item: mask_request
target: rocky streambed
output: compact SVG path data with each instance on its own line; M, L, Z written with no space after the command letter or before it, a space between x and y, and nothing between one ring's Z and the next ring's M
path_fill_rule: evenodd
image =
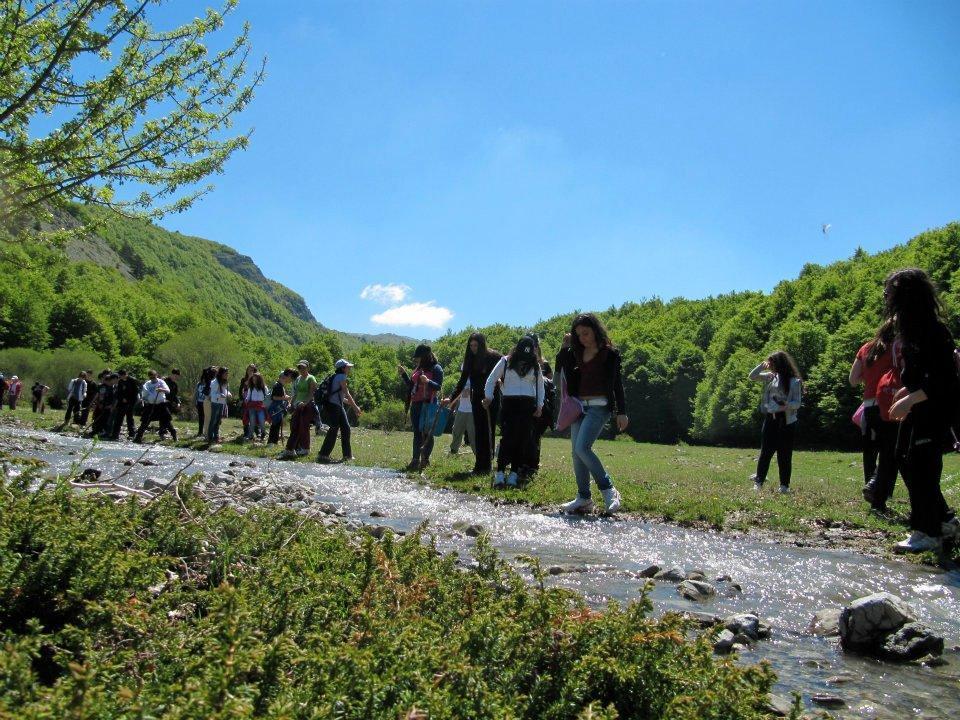
M731 535L643 521L566 517L516 505L498 506L482 498L429 487L392 472L365 468L278 462L164 448L115 443L92 447L89 440L5 427L0 430L0 449L46 461L51 472L74 473L89 469L83 480L95 484L115 483L136 492L169 491L170 482L179 471L204 474L198 485L212 503L230 503L242 511L260 505L279 505L316 518L325 525L341 524L382 538L387 532L406 533L426 521L443 551L460 553L464 565L470 565L469 548L484 531L505 557L537 556L549 583L579 591L594 605L634 600L646 589L657 612L687 612L709 635L718 653L733 653L744 662L769 661L779 675L777 708L786 710L788 693L797 690L810 712L820 709L843 718L948 718L960 714L960 575L850 552L790 545L747 535ZM863 616L883 618L874 639L846 652L839 641L841 611L878 592L899 598L890 612ZM876 659L888 642L916 646L909 663Z

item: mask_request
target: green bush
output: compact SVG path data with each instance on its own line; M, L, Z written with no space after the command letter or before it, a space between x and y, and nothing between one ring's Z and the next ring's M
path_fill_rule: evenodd
M364 413L360 419L360 424L364 427L386 430L403 430L409 428L409 423L404 403L398 400L387 400L380 405Z
M741 667L731 660L715 658L708 640L688 641L689 627L676 615L652 621L647 599L597 613L572 593L542 586L529 586L480 539L475 549L476 571L463 571L451 557L440 557L422 530L400 541L389 535L384 541L327 528L288 511L211 512L181 483L185 507L169 495L149 504L79 494L62 484L30 490L35 478L5 479L0 503L0 718L357 718L669 718L673 720L761 718L774 675L766 666Z

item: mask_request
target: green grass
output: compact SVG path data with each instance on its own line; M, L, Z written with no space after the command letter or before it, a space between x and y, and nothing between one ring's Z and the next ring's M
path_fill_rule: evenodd
M888 517L873 514L861 497L862 475L859 453L820 451L795 451L791 496L776 494L776 463L772 466L767 490L755 494L749 479L755 468L756 449L634 443L626 438L615 441L599 440L595 448L623 496L623 512L688 524L742 530L757 528L798 533L816 533L825 527L864 528L900 536L904 531L909 504L903 482L899 479ZM568 439L544 438L541 471L524 490L493 491L489 479L470 475L473 459L469 449L462 447L459 456L449 456L450 435L438 439L431 464L422 477L432 485L549 508L572 499L575 493ZM389 432L354 428L353 449L358 465L402 469L410 459L412 435L408 432ZM229 418L223 424L224 451L258 457L275 456L277 448L235 442L241 431L238 419ZM946 456L942 486L949 505L960 507L960 455ZM176 422L182 438L192 438L196 430L195 423ZM50 428L62 419L62 415L48 415L37 425ZM15 411L22 420L35 420L29 408ZM180 446L202 448L206 443L185 439ZM313 454L295 462L312 462L319 445L314 437Z

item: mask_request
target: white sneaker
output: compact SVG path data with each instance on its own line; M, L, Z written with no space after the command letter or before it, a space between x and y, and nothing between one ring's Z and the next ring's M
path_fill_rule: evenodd
M610 488L601 491L604 502L606 513L615 513L621 508L621 496L619 492L616 488L611 486Z
M908 538L894 545L894 551L900 553L910 553L937 550L940 546L940 538L932 537L920 531L913 531Z
M517 487L518 481L518 476L516 472L511 472L507 478L506 481L507 486L512 487Z
M754 481L753 488L754 492L761 492L763 489L763 483L758 481Z
M504 475L503 471L497 471L493 482L493 486L496 490L496 488L502 488L505 482Z
M586 514L592 512L594 508L594 504L592 500L588 498L586 499L582 498L578 495L574 500L560 506L560 511L566 514Z
M782 484L779 487L778 492L781 494L790 494L791 491L789 486Z

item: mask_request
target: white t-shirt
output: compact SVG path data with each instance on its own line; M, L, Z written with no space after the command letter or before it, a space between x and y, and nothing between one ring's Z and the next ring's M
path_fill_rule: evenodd
M244 395L244 400L251 403L260 402L264 402L265 398L265 392L262 390L254 388L246 388Z
M459 404L456 412L472 414L471 387L470 381L468 380L465 385L462 394L461 393Z

